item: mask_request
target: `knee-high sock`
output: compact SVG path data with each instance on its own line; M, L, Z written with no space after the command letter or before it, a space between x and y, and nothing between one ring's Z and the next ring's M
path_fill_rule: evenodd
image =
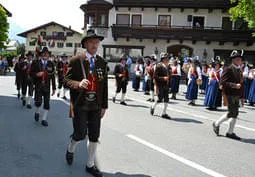
M156 101L155 101L152 106L152 109L155 109L157 104L159 103Z
M114 96L116 98L118 93L116 92Z
M61 90L62 89L58 89L58 94L60 94Z
M231 118L229 124L227 133L228 132L230 134L232 134L234 132L234 128L236 123L236 118Z
M31 105L31 96L28 96L27 99L27 104L30 105Z
M166 110L167 110L168 103L164 103L163 114L162 112L163 115L166 114Z
M36 107L36 113L40 114L40 107Z
M26 100L26 95L22 95L23 100Z
M74 153L78 144L81 142L73 140L72 139L71 144L69 144L68 148L68 152Z
M44 113L42 119L43 120L47 120L48 114L48 110L45 110L44 108Z
M66 94L67 89L64 88L63 95L65 98Z
M125 100L124 101L125 95L126 94L122 93L121 100L121 102L124 102Z
M18 90L18 94L20 94L20 90Z
M88 156L87 165L89 168L95 165L96 152L97 148L97 143L95 142L88 142L88 148L87 146L88 152Z
M221 126L219 125L223 123L223 122L228 120L229 118L228 119L227 114L224 114L221 118L220 116L220 120L219 118L215 123L216 126Z
M151 91L151 99L154 100L154 91Z

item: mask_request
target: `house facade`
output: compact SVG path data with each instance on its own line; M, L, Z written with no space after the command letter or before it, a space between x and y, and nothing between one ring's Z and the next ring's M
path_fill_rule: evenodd
M29 30L19 34L17 35L26 38L26 52L30 51L35 52L36 48L40 44L43 48L44 46L48 47L52 54L56 56L61 54L64 53L69 56L73 56L75 48L78 53L82 52L81 44L80 44L82 36L82 34L74 30L70 27L66 27L62 25L55 22L52 22L45 24L35 28Z
M246 59L251 62L255 62L255 38L251 36L254 31L247 28L247 24L241 20L234 22L231 21L228 11L231 6L230 1L222 0L217 0L213 1L209 0L181 0L177 1L163 0L142 0L138 1L134 0L111 0L107 1L101 0L91 0L79 7L84 11L84 29L92 28L105 37L100 50L100 54L110 61L118 61L121 56L126 55L136 59L142 56L150 55L154 53L158 55L162 52L166 52L171 53L175 56L182 58L186 56L199 56L200 60L210 62L213 57L219 56L223 59L227 59L232 49L245 49Z

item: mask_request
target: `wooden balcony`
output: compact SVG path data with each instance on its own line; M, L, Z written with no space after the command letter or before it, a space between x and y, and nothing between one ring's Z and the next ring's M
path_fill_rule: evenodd
M42 37L44 38L42 39L47 40L66 40L67 37L66 36L54 35L47 35Z
M205 27L201 28L184 26L166 26L144 25L112 25L112 35L115 40L119 38L124 38L131 39L129 38L142 39L151 39L155 40L160 39L164 39L168 41L173 40L177 40L181 41L188 40L192 41L194 43L197 41L206 41L207 43L214 42L220 42L222 45L226 42L232 42L237 45L241 42L246 42L248 46L254 43L255 39L252 35L255 31L255 30L225 30L221 28L215 27Z

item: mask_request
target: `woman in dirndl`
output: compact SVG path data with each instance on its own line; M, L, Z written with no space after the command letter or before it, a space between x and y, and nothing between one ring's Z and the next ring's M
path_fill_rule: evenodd
M249 78L253 80L252 81L250 89L248 99L248 103L249 101L250 106L254 106L255 100L255 69L253 69L250 71Z
M171 66L172 71L171 80L171 91L172 95L171 99L177 100L176 99L176 95L179 91L179 87L181 74L181 67L178 63L177 60L173 60L172 62L173 64Z
M220 88L219 85L222 72L221 65L219 61L216 61L212 63L212 68L209 74L209 78L208 87L205 98L204 103L204 105L208 107L209 110L216 110L217 108L222 106L222 93Z
M195 100L197 99L198 91L198 84L202 81L201 70L199 66L199 62L198 59L193 59L192 62L190 69L189 67L188 78L188 84L186 96L186 99L190 101L189 102L188 105L195 106Z

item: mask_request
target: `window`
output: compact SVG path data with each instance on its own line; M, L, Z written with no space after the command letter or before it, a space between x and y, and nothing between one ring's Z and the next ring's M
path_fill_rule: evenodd
M129 25L130 23L130 15L128 14L117 14L116 19L116 24L119 25Z
M91 25L95 24L95 15L89 15L89 24Z
M56 35L60 36L64 36L64 32L58 32L58 34Z
M159 15L158 18L158 25L161 26L170 26L171 24L171 16L169 15Z
M237 19L235 22L234 28L237 30L247 30L248 28L248 23L246 22L242 19Z
M141 15L132 15L132 25L135 26L140 26L141 24Z
M46 36L46 31L41 31L40 34L42 36Z
M75 48L80 48L81 46L81 44L79 43L75 43Z
M223 17L222 20L222 29L225 30L232 30L232 20L231 22L230 17Z
M66 36L72 37L70 36L73 36L73 32L68 32L67 31Z
M102 26L106 26L106 15L104 14L103 13L100 17L100 23L98 23Z
M138 60L143 54L143 47L137 46L114 46L108 45L110 46L103 46L104 48L104 56L107 61L115 62L119 62L122 56L127 56L131 58L134 62Z
M58 34L58 32L54 31L52 32L52 36L57 36Z
M66 47L73 47L73 44L71 43L66 43Z
M58 48L63 48L64 47L64 43L60 42L58 42L57 45Z
M29 44L31 46L35 46L36 44L36 42L34 41L30 41Z
M205 21L205 17L197 16L193 16L193 27L198 28L204 28Z

